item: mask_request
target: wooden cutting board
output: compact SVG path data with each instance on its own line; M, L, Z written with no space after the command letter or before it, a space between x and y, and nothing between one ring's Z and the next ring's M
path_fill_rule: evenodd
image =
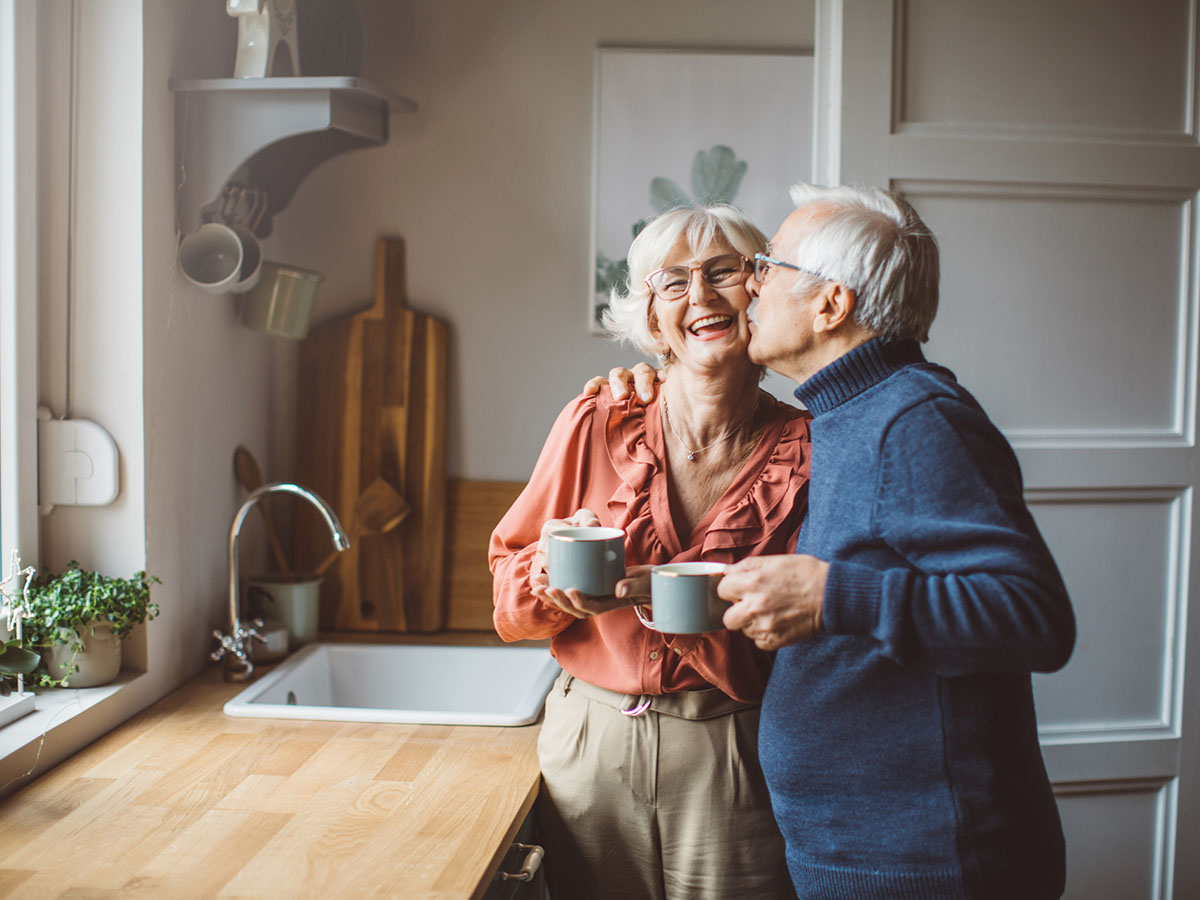
M383 535L357 537L327 572L322 583L320 627L325 631L436 631L445 622L444 571L446 379L449 326L443 321L406 307L404 243L401 239L385 238L377 243L375 299L371 309L315 326L301 345L299 355L296 462L298 482L316 491L333 507L348 534L355 528L353 512L359 494L379 475L388 481L406 500L412 511L396 529ZM315 566L331 549L329 531L315 511L306 508L295 515L293 558L299 569Z
M524 482L478 481L451 479L447 483L446 560L446 628L455 631L493 631L493 580L488 564L489 539L495 526L512 505L525 486Z

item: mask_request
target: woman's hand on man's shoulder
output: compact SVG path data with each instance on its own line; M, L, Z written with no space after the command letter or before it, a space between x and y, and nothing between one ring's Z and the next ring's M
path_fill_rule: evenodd
M640 362L631 369L620 367L614 367L607 376L601 375L589 379L584 385L583 392L585 396L595 395L606 382L609 386L615 400L623 400L632 388L637 398L648 404L654 397L660 383L665 380L665 372L654 368L649 363Z

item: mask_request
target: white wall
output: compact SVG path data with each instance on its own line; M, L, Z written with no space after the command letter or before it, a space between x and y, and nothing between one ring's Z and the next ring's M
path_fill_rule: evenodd
M235 446L245 444L263 461L264 476L277 477L268 464L275 450L270 444L273 342L241 327L230 297L210 295L190 285L175 270L175 97L167 87L170 77L187 77L188 57L210 51L232 66L232 47L225 37L231 22L222 5L177 0L172 4L146 3L145 190L144 268L147 549L148 566L174 588L158 591L162 598L174 601L156 624L168 637L151 641L151 670L177 681L199 669L212 649L211 629L218 625L228 631L227 544L231 518L245 494L234 481L232 462ZM256 528L247 525L243 565L261 557Z
M324 164L303 183L267 245L268 255L326 272L317 316L326 317L365 306L372 295L374 242L382 235L399 235L407 241L410 305L451 323L448 472L451 476L478 479L526 479L554 416L589 376L642 358L586 331L586 311L592 271L589 255L592 127L593 51L599 46L623 46L781 50L812 49L814 7L811 0L750 0L736 4L714 0L607 0L442 0L438 3L356 0L364 24L363 77L419 102L418 114L392 116L390 141L383 147L349 153Z
M75 134L81 149L75 156L74 231L67 235L69 102L69 41L55 42L40 66L47 100L40 145L48 150L40 174L48 201L40 223L42 245L39 310L39 402L57 416L94 420L112 435L120 450L120 492L115 502L107 507L58 507L42 520L40 564L59 570L72 560L125 577L144 567L146 530L142 390L143 383L141 298L143 186L141 164L143 126L140 102L144 71L140 54L129 52L127 35L141 31L141 5L127 0L104 0L78 6ZM43 6L43 30L63 34L71 25L69 3ZM67 279L68 258L74 277Z

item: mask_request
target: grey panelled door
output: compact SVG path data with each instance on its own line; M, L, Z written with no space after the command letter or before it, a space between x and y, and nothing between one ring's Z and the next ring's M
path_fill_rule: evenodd
M1078 900L1200 899L1200 620L1190 563L1197 551L1194 495L1200 469L1195 437L1197 329L1196 202L1200 171L1196 124L1197 13L1195 0L1083 2L1079 0L818 0L818 179L888 185L907 195L939 237L943 253L942 305L926 352L951 367L978 397L1018 450L1032 508L1070 587L1080 630L1075 654L1063 672L1034 678L1044 752L1068 834L1068 897Z

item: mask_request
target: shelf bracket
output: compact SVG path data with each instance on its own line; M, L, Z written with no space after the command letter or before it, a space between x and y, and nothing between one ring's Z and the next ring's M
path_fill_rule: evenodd
M212 79L170 82L176 94L176 160L177 224L181 233L188 233L204 222L219 219L222 197L227 187L238 186L265 192L266 203L253 229L260 238L270 235L273 218L287 206L302 180L322 162L344 152L387 142L389 112L415 112L417 103L352 76Z

